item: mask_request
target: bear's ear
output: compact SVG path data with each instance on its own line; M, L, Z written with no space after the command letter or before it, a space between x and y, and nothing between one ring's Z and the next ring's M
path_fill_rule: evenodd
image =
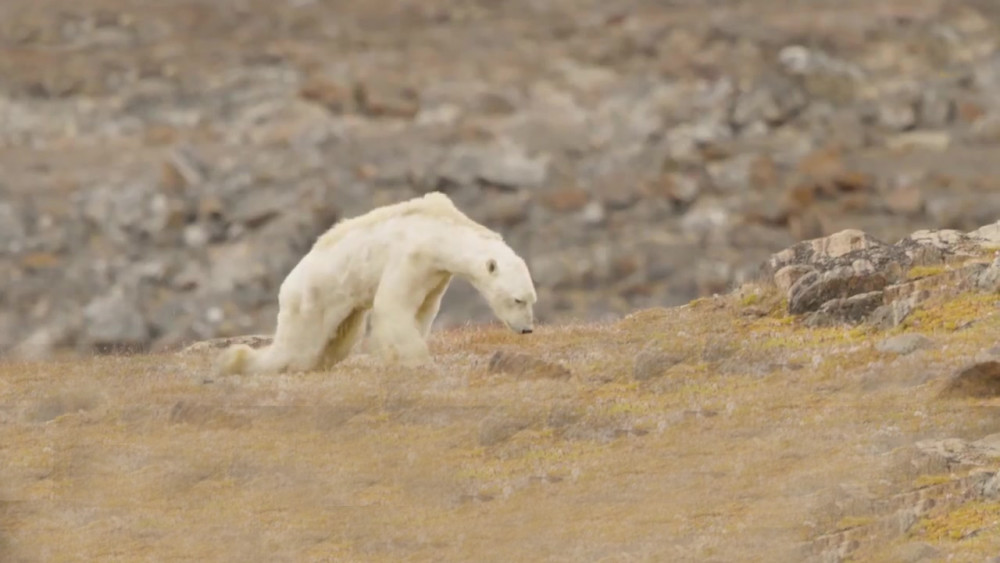
M496 272L497 268L497 264L495 260L490 258L487 262L487 270L489 274L493 274Z

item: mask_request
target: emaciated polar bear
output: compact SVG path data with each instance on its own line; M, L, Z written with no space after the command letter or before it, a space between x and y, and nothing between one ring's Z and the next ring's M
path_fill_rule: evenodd
M215 367L217 374L264 373L326 369L345 359L362 336L370 313L373 352L387 362L417 365L430 359L426 339L453 275L467 280L486 299L495 315L516 333L530 333L533 329L533 306L538 298L526 263L504 241L500 235L464 215L444 193L433 192L420 197L374 209L368 213L339 222L318 238L310 250L285 278L278 292L279 310L274 341L267 347L256 350L240 343L221 352Z

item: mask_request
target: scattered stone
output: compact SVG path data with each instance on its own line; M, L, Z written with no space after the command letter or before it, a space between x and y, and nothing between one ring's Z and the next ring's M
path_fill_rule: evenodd
M128 295L119 285L109 293L90 302L83 310L85 322L84 339L90 346L99 351L131 350L144 348L149 341L150 335L148 324L139 305L137 297Z
M413 119L420 111L419 95L415 89L408 87L403 87L380 81L366 81L356 85L353 91L353 101L360 112L369 117L378 118L392 118Z
M923 212L925 202L921 188L914 186L904 186L891 190L885 197L885 203L888 208L893 214L914 216Z
M886 147L894 151L910 151L919 150L937 152L941 152L946 150L951 146L952 138L951 134L946 131L912 131L904 133L898 134L886 140Z
M885 353L890 353L898 355L907 355L921 349L927 348L933 345L933 341L929 338L922 334L916 333L906 333L887 338L876 345L876 349Z

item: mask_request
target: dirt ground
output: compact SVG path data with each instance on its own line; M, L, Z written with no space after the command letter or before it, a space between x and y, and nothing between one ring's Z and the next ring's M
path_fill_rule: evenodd
M862 530L851 550L858 561L914 560L898 555L924 549L955 561L978 561L1000 549L999 504L985 499L971 509L942 502L905 533L863 530L881 516L871 507L933 483L954 482L965 474L920 462L912 447L916 440L955 437L973 440L1000 430L995 406L969 399L938 400L937 393L958 368L996 340L1000 297L978 295L932 305L902 329L928 334L934 345L903 357L877 351L875 344L886 336L859 329L800 327L776 308L761 316L733 297L700 300L680 309L642 311L615 324L542 327L529 337L486 326L442 332L433 337L436 367L406 371L380 369L362 351L331 372L209 380L210 353L76 359L0 365L0 520L4 561L139 560L259 561L818 561L825 541Z

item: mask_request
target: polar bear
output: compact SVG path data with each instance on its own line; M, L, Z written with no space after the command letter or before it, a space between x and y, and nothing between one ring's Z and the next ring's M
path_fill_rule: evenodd
M499 234L465 216L444 193L432 192L423 196L386 206L337 223L315 241L311 249L289 273L279 288L276 334L270 346L256 350L240 343L221 352L214 367L217 375L247 373L260 374L327 369L346 358L364 333L367 320L371 323L370 337L375 355L390 363L417 365L430 361L426 340L444 295L454 275L467 280L485 298L494 314L516 333L532 333L534 324L533 307L538 298L527 264L507 245Z

